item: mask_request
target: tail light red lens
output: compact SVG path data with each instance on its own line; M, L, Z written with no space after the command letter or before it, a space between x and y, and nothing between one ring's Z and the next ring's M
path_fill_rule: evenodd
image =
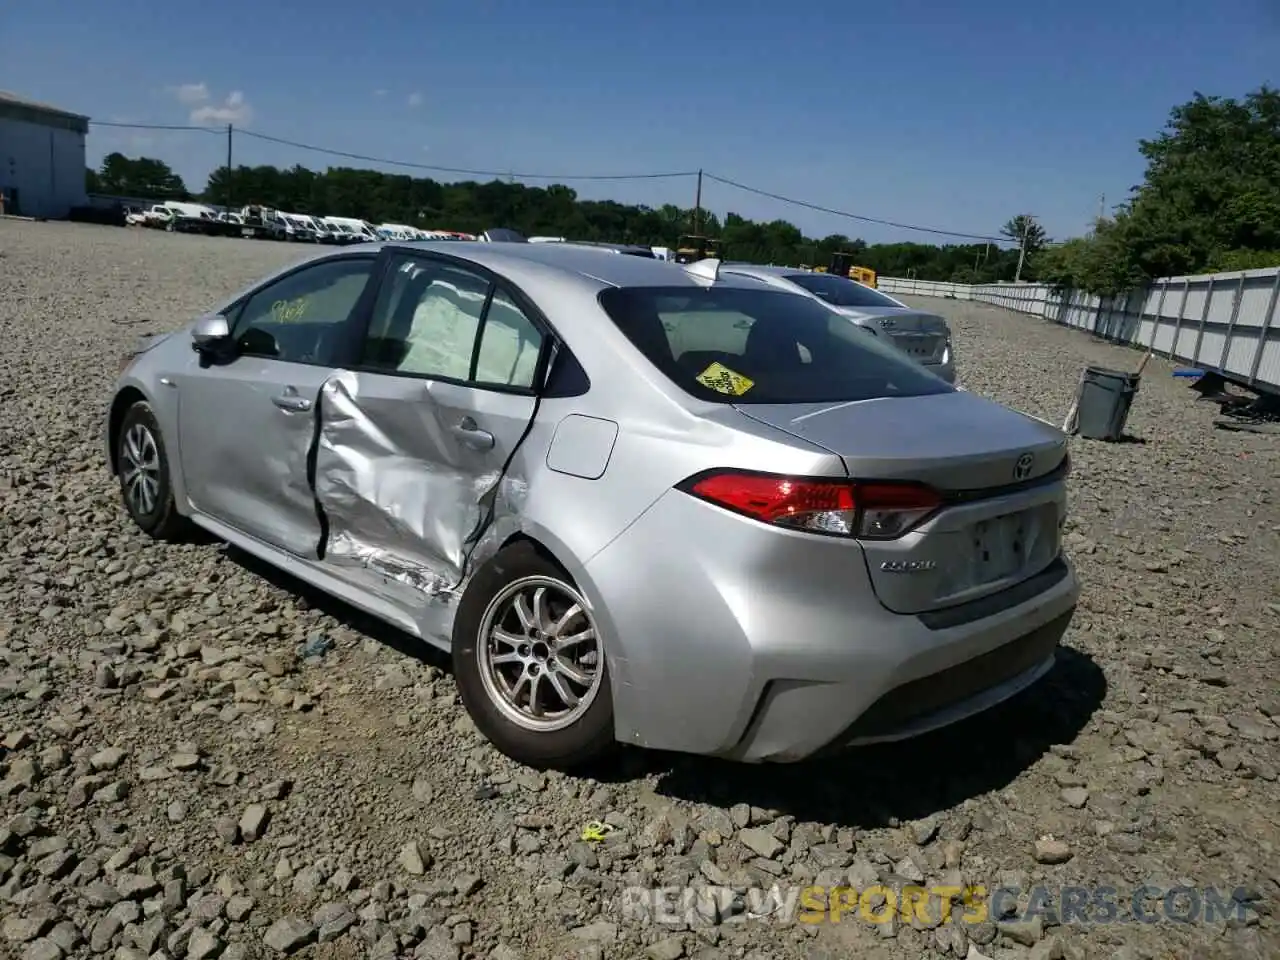
M702 499L769 524L821 533L850 535L853 531L856 512L853 487L848 483L737 472L717 472L698 479L690 486L689 492Z
M915 528L941 506L941 496L929 486L911 482L865 482L782 476L771 474L725 470L696 476L679 487L686 492L707 502L771 525L821 534L869 539L895 539Z
M889 483L869 482L855 485L860 510L857 537L882 540L895 539L919 525L941 506L941 497L934 489L921 484L902 482Z

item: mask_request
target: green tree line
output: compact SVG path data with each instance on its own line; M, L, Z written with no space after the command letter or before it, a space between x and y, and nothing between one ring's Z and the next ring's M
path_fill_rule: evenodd
M129 158L116 152L107 156L99 169L86 172L89 193L150 199L193 199L221 206L230 195L235 206L254 203L290 212L355 217L375 223L404 223L428 229L447 229L474 233L495 227L512 228L528 236L549 235L579 240L620 242L675 247L680 237L693 232L694 210L669 204L659 207L580 199L574 189L561 184L539 187L501 181L441 183L431 179L342 167L316 171L299 165L283 170L272 166L236 167L229 178L225 166L214 171L202 191L191 191L164 162L151 158ZM966 282L990 282L1014 279L1019 253L994 243L939 245L920 243L871 244L839 233L813 239L785 219L761 223L731 212L722 217L703 209L698 216L699 232L719 239L723 257L760 263L826 265L835 252L857 253L859 263L885 275ZM1030 240L1033 247L1044 238L1033 222ZM1015 242L1012 220L1004 232Z
M1137 145L1147 164L1144 180L1111 217L1099 218L1090 234L1054 245L1034 218L1022 213L1009 219L1000 232L1008 244L869 243L841 234L810 238L788 220L756 221L731 212L722 217L702 210L698 231L719 239L723 257L763 263L825 265L834 252L855 252L858 262L884 275L969 283L1037 279L1098 293L1115 293L1163 276L1280 265L1280 93L1266 85L1238 100L1200 95L1172 110L1165 130ZM671 204L654 207L580 198L569 185L539 187L500 181L447 183L366 169L247 166L216 169L196 194L163 161L112 154L86 176L91 193L159 199L195 198L211 203L260 204L291 212L357 217L376 223L390 222L469 232L504 226L524 233L673 247L694 228L694 211Z

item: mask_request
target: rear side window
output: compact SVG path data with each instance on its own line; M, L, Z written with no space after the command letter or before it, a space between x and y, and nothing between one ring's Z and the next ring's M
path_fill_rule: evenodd
M598 295L602 308L646 358L683 390L702 400L742 403L798 403L843 402L888 397L919 396L952 392L953 388L890 346L880 343L851 321L819 303L799 295L774 290L724 287L692 288L683 286L611 288Z
M487 280L473 273L443 264L406 257L390 270L375 305L360 364L378 370L467 381L475 342L491 286Z
M784 275L784 279L797 285L834 306L843 307L886 307L901 308L900 304L872 289L847 278L829 274L802 272Z

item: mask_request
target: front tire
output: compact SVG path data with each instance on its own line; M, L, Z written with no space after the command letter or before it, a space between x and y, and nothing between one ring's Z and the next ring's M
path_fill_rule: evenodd
M159 425L150 406L144 401L138 401L129 408L121 423L117 440L117 470L123 503L132 520L146 535L159 540L177 540L186 531L186 520L178 513L173 493L167 455Z
M454 676L463 702L477 728L501 753L524 765L540 769L572 769L601 760L616 748L611 691L603 643L587 603L564 570L525 541L503 549L474 575L460 603L454 625L452 651Z

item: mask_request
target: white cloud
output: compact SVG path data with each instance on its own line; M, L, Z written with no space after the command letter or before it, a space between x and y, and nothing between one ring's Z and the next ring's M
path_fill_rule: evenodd
M190 114L190 122L197 125L226 124L248 125L253 116L253 110L241 91L232 91L221 103L207 103L192 110Z
M208 101L210 95L207 85L203 82L182 84L171 88L174 95L179 102L185 105L193 107Z
M189 110L189 122L198 125L248 124L253 116L252 108L241 91L233 91L224 99L216 101L206 81L168 86L166 92Z
M416 108L421 106L424 101L423 95L419 92L414 92L409 95L407 102L410 108Z
M378 98L382 98L386 96L388 92L386 89L376 89L373 95Z

